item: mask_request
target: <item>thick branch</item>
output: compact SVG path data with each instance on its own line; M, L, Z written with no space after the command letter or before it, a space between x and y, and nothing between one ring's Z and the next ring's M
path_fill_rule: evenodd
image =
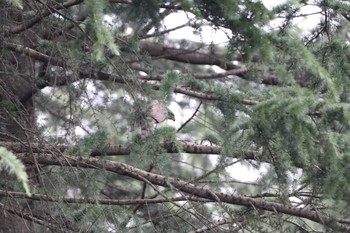
M231 62L226 61L223 57L217 54L209 54L198 52L195 50L184 49L171 47L158 43L148 42L141 42L140 47L142 51L147 52L150 56L155 57L163 58L175 61L193 64L206 65L216 65L224 69L229 70L240 68L239 66L235 65Z
M175 178L167 177L142 170L123 163L114 162L106 160L102 160L94 158L69 157L46 155L36 155L34 156L18 155L18 158L22 160L25 164L33 164L36 162L45 165L68 166L95 169L103 169L120 175L130 177L142 181L146 180L155 185L166 187L172 187L179 191L187 193L197 197L203 198L214 201L218 199L222 202L236 205L245 206L277 213L281 213L289 215L308 219L315 222L325 225L332 225L336 224L338 228L344 231L350 231L350 228L338 222L334 223L335 220L310 209L304 208L299 208L289 205L285 205L247 197L243 196L215 192L209 189L198 187L185 181ZM34 157L36 161L33 160Z
M232 61L227 61L224 55L220 54L211 54L199 52L193 50L178 48L167 46L163 44L150 42L141 42L140 47L142 51L147 53L154 58L162 58L175 61L180 62L198 65L215 65L220 67L228 71L235 70L233 73L239 77L247 80L246 74L249 70L243 70L246 69L234 64ZM274 85L278 84L278 80L274 76L270 75L265 75L262 79L261 83L269 85ZM208 78L206 74L203 78ZM234 72L238 70L240 72Z
M72 146L61 144L54 145L38 143L31 143L30 146L21 143L9 142L0 142L0 147L4 147L11 151L15 153L24 153L28 152L29 147L33 153L58 154L73 148ZM180 141L176 143L181 147L183 152L193 154L221 154L223 147L212 145L213 146L196 144L188 142ZM129 145L121 144L116 145L106 145L96 149L92 151L90 155L93 156L120 155L129 155L131 151ZM176 147L171 143L163 143L164 148L166 149L168 153L179 153L180 151L176 150ZM244 153L245 159L255 159L259 157L260 153L255 151L248 151Z

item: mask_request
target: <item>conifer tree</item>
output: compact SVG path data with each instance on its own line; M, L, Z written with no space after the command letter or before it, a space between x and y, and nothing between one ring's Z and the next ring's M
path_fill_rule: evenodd
M260 1L214 0L163 0L66 0L60 1L9 0L0 2L0 59L0 232L325 232L350 232L350 174L350 92L350 52L349 47L350 5L345 1L290 1L268 8ZM224 43L209 42L208 27L215 34L224 33L227 39ZM318 21L307 30L298 20L312 17ZM251 173L258 174L257 180L246 182ZM191 41L189 34L196 35L203 40ZM185 32L180 39L175 39L174 32ZM165 115L173 120L175 114L175 123L165 120ZM186 19L185 24L172 24ZM140 127L148 131L143 136Z

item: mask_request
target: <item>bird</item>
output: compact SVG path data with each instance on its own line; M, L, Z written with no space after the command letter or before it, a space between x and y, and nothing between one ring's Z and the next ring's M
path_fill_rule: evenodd
M164 103L162 103L158 100L152 100L151 103L151 110L150 114L157 124L159 124L163 122L168 119L175 121L175 117L173 112L166 107Z
M158 100L152 100L150 103L150 115L156 125L162 123L168 119L175 121L175 116L173 112L169 109L168 109L164 103ZM149 133L149 128L147 123L146 120L142 120L141 123L141 138L144 139L148 137Z

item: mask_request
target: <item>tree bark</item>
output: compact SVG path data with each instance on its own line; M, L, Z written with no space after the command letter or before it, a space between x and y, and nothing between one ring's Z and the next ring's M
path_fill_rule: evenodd
M21 54L17 54L5 48L5 41L0 41L0 45L2 62L0 64L0 141L15 142L27 142L34 138L35 121L34 108L32 96L34 88L33 82L35 75L35 64L30 57ZM0 198L0 232L7 232L25 233L34 231L32 222L27 220L19 215L25 208L13 198L9 197ZM8 6L4 7L1 2L0 15L0 22L5 22L9 20L15 24L20 23L23 19L22 14L26 9L21 10L17 8ZM36 41L36 36L34 32L26 30L20 42L30 48ZM0 174L2 178L1 184L2 188L11 191L13 186L8 181L15 179L4 170ZM18 39L8 37L6 41L13 42ZM34 171L28 169L29 177Z

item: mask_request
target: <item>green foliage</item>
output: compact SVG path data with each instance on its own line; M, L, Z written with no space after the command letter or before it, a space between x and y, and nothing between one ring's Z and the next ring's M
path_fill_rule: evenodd
M92 151L104 145L106 141L108 136L105 132L106 131L98 131L94 133L87 136L83 138L72 147L67 153L72 155L85 157L89 157Z
M165 167L169 165L169 159L166 155L166 151L163 145L163 142L166 142L174 146L173 150L181 151L180 147L176 144L176 135L174 129L170 127L162 127L154 130L151 135L150 135L143 141L138 134L135 138L134 144L131 146L132 150L130 155L134 163L138 166L143 166L150 165L157 167L161 169L165 169Z
M27 175L25 166L23 164L14 154L3 147L0 147L0 169L2 170L6 170L9 174L14 175L17 177L20 182L21 182L26 194L31 197L31 193L29 189L28 179L28 175Z
M106 58L104 57L105 45L113 55L119 56L119 49L114 40L114 35L110 29L104 24L104 11L108 6L107 1L96 1L90 0L86 2L86 7L88 11L90 11L91 16L87 26L88 31L94 34L91 35L96 39L92 47L93 51L93 56L96 61L101 61Z
M215 26L229 28L233 34L231 46L242 51L246 60L251 60L256 53L263 58L262 60L267 62L274 58L271 53L272 47L268 40L267 34L263 32L260 28L268 24L269 21L273 16L260 1L234 1L230 0L220 1L212 0L214 1L203 1L199 0L194 2L200 10L204 18L212 22Z
M170 98L172 93L173 93L177 83L180 78L178 73L174 71L168 71L164 77L161 82L161 86L160 90L164 93L166 97Z

